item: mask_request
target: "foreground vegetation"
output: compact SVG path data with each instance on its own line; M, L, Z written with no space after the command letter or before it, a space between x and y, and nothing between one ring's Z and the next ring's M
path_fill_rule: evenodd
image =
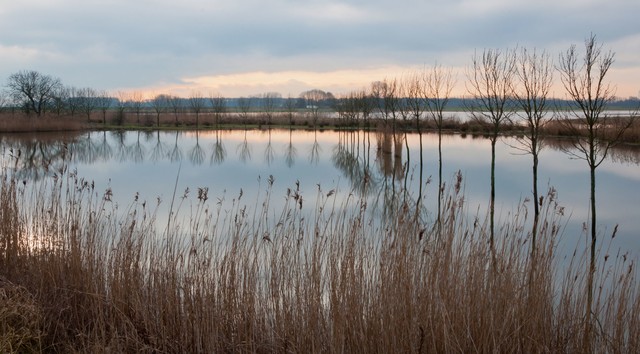
M97 191L92 183L64 170L53 171L56 176L36 184L11 177L11 166L4 166L0 189L0 352L500 352L640 352L640 294L634 261L625 254L602 254L595 276L596 290L590 323L586 323L585 309L588 254L579 249L573 258L565 259L556 254L556 244L561 236L563 209L557 205L553 189L544 197L537 235L537 253L527 252L531 242L525 205L498 223L494 256L489 252L488 223L482 215L468 220L462 193L462 175L445 195L439 229L415 216L415 206L406 204L383 220L369 212L366 202L353 196L340 203L335 191L318 190L316 196L303 196L295 185L286 192L284 209L275 212L269 207L271 198L282 198L272 190L271 180L262 199L246 204L241 193L234 198L212 198L204 187L155 206L134 195L129 206L112 204L112 191ZM306 199L317 200L309 214ZM160 217L168 208L171 212L169 221ZM588 325L590 337L582 335Z

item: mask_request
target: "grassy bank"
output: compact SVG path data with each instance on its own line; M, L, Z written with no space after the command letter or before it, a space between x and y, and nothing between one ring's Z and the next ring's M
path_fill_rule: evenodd
M301 210L306 200L293 185L284 196L287 202L281 211L269 210L269 199L282 198L268 187L263 200L246 203L241 195L218 199L202 187L159 205L152 205L133 195L130 204L117 206L111 202L111 190L102 191L70 172L56 171L57 177L35 183L13 179L5 167L0 183L0 352L347 352L380 353L403 352L640 352L640 291L635 275L635 263L625 255L611 255L599 265L591 336L584 339L584 293L587 271L581 249L573 259L558 259L555 248L562 225L562 208L557 206L553 190L545 198L536 258L530 258L524 205L500 223L496 263L492 263L484 217L467 220L460 178L448 193L441 232L415 219L413 205L405 205L382 223L369 213L366 203L353 196L341 203L332 191L318 191L316 209L310 216ZM160 222L156 216L159 208L171 208L173 218Z

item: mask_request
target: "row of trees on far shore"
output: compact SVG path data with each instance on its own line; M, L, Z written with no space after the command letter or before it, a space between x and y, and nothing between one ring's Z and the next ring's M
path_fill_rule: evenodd
M197 115L205 112L217 114L221 114L233 111L243 117L252 112L262 112L270 121L274 114L285 111L290 112L305 110L318 117L321 111L332 110L338 100L332 93L317 89L313 89L300 93L298 97L283 97L279 92L267 92L246 97L228 98L216 93L205 96L200 92L194 90L188 98L163 93L148 97L140 91L118 91L114 93L89 87L81 88L64 85L60 79L37 71L24 70L15 73L8 77L5 91L0 91L0 109L22 110L25 114L40 117L45 115L72 116L84 114L90 122L94 114L101 113L102 122L106 123L107 111L115 111L121 114L129 113L135 115L138 123L142 114L154 113L158 119L161 114L172 114L178 119L179 113L189 113Z

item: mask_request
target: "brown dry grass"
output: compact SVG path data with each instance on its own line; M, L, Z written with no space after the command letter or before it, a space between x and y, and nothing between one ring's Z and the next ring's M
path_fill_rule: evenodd
M0 132L7 133L40 132L73 131L84 130L90 128L90 124L86 123L86 119L79 116L72 117L68 116L47 115L43 117L29 116L22 113L11 113L5 112L0 114Z
M270 187L262 203L247 207L240 196L212 204L205 188L176 199L170 223L158 230L156 217L158 208L134 198L129 206L117 208L111 201L111 191L100 193L90 184L71 173L58 172L57 178L33 185L17 181L4 171L0 188L0 254L1 350L19 352L338 352L386 353L493 352L640 352L640 292L635 276L635 265L625 254L610 258L599 266L593 338L583 343L586 264L580 254L561 267L555 252L562 214L552 190L545 199L537 257L529 258L524 206L501 222L497 268L492 267L484 218L467 219L459 184L449 193L441 236L414 218L409 204L378 225L364 202L353 197L336 206L333 194L318 191L316 212L307 216L301 208L303 198L295 187L286 194L287 203L278 214L269 209Z

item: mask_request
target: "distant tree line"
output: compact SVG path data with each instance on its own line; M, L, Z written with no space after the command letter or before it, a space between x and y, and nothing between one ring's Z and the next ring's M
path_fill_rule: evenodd
M283 97L279 92L269 92L243 97L225 97L219 94L210 94L208 98L199 92L192 92L188 98L164 93L146 98L142 92L110 92L89 87L65 86L59 78L36 71L19 71L9 76L5 91L0 91L0 109L20 110L28 115L43 116L47 114L76 116L83 115L90 121L95 114L100 113L101 119L106 124L107 111L117 111L116 117L122 119L125 113L134 114L139 124L142 113L154 112L158 123L160 115L171 114L177 119L180 113L192 113L198 115L206 111L219 115L232 111L245 118L249 113L262 112L270 123L274 114L281 113L289 114L303 112L308 113L314 123L326 112L331 112L351 123L368 125L370 118L378 118L393 127L397 121L407 121L412 119L416 122L428 116L428 95L426 91L426 69L410 73L400 78L389 78L371 83L370 87L357 90L336 97L331 92L315 89L302 92L296 97ZM478 97L471 95L463 97L447 97L445 110L462 111L478 105ZM612 96L608 102L608 109L635 109L640 101L638 97L621 98ZM558 110L565 110L571 107L572 101L567 99L547 98L548 106ZM513 91L509 98L510 107L516 107Z

